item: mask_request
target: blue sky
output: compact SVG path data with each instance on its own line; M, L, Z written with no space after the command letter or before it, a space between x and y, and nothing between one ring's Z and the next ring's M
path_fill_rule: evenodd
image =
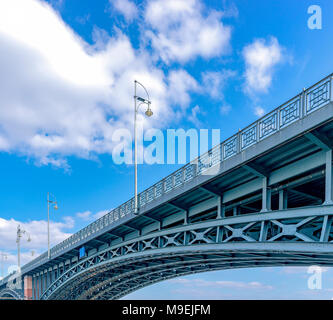
M126 165L116 165L112 160L112 135L115 129L132 127L133 78L144 83L152 97L154 116L143 124L164 130L171 128L221 129L222 140L287 100L333 71L333 41L333 2L329 0L290 0L268 1L256 0L226 1L180 0L176 1L150 0L145 1L89 0L2 0L0 6L0 162L1 166L0 193L0 251L7 253L6 267L16 263L16 227L19 222L32 236L31 244L23 241L22 260L26 262L46 249L46 192L52 192L59 202L59 210L52 213L52 243L56 244L109 210L128 200L133 194L133 167ZM307 289L307 269L269 268L254 270L231 270L196 275L155 285L131 294L128 298L225 298L332 298L333 271L327 269L323 274L323 289L318 291ZM176 169L177 165L144 165L139 167L139 190L144 189ZM322 8L322 30L308 29L308 7L315 4Z

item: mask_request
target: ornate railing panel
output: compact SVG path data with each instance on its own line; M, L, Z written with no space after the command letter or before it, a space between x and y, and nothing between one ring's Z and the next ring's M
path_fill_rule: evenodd
M252 125L246 129L242 131L241 136L241 149L243 150L249 147L257 142L257 127L256 125Z
M223 156L223 160L225 160L237 154L238 152L238 147L237 149L239 135L236 135L234 136L223 143L223 152L224 150Z
M328 103L331 99L331 79L327 78L318 83L318 84L306 92L306 112L307 114L319 108Z
M296 98L282 106L281 106L279 114L280 114L280 120L279 118L280 124L280 129L300 119L300 110L301 100L300 96L296 97Z

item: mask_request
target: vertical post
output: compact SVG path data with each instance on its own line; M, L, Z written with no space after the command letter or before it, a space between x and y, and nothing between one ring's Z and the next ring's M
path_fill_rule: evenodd
M267 206L267 210L270 211L271 211L271 197L272 199L271 194L271 188L267 187L267 201L266 199Z
M262 188L262 208L261 212L266 212L271 210L271 191L269 187L268 189L268 177L263 177Z
M37 300L37 281L36 274L34 274L33 279L33 299L36 300Z
M32 292L32 277L30 276L25 276L24 279L24 299L27 300L32 300L33 295Z
M40 273L38 278L38 282L39 286L38 285L39 290L38 297L39 295L39 300L42 294L42 274Z
M221 209L221 217L224 218L225 218L225 214L226 210L225 206L222 202Z
M20 272L21 271L20 266L20 242L21 232L20 225L18 225L17 234L17 250L18 266L18 272Z
M217 219L221 219L222 217L222 196L218 196L217 199Z
M35 280L35 275L33 275L32 280L32 300L36 300L36 293L35 289L36 291Z
M37 273L36 278L36 300L39 300L39 276Z
M188 214L189 214L188 210L184 210L184 225L187 225L188 223Z
M328 151L326 151L326 161L325 180L325 200L324 205L329 205L333 204L332 184L333 181L332 176L332 149Z
M301 94L300 101L300 119L301 119L306 115L307 107L307 94L305 88L303 88L303 90Z
M40 275L40 295L41 297L43 293L44 285L43 280L44 282L43 272L41 272Z
M279 210L283 210L287 209L288 197L288 195L287 190L280 190L279 193Z
M136 126L137 114L137 108L136 85L136 79L134 82L134 163L135 169L134 167L135 173L135 203L134 214L138 214L138 205L137 186L137 130Z
M49 191L47 194L47 202L48 218L47 228L48 234L48 259L50 259L50 237L49 222Z

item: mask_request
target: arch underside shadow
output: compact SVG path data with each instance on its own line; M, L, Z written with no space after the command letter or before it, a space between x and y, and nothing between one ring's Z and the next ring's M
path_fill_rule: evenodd
M312 265L333 266L333 243L313 243L295 242L291 243L275 242L273 243L232 243L205 245L200 245L189 247L174 247L162 250L152 250L138 254L132 254L110 261L106 261L85 270L68 279L48 296L41 299L58 300L103 300L118 299L132 292L158 282L186 275L210 271L239 268L269 267L278 266L307 266Z

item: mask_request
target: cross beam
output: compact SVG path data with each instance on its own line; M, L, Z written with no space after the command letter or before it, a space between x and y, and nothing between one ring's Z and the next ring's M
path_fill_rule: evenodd
M333 146L331 142L325 137L314 133L310 132L306 134L305 133L305 137L309 139L310 141L319 147L324 151L328 151L331 150Z

